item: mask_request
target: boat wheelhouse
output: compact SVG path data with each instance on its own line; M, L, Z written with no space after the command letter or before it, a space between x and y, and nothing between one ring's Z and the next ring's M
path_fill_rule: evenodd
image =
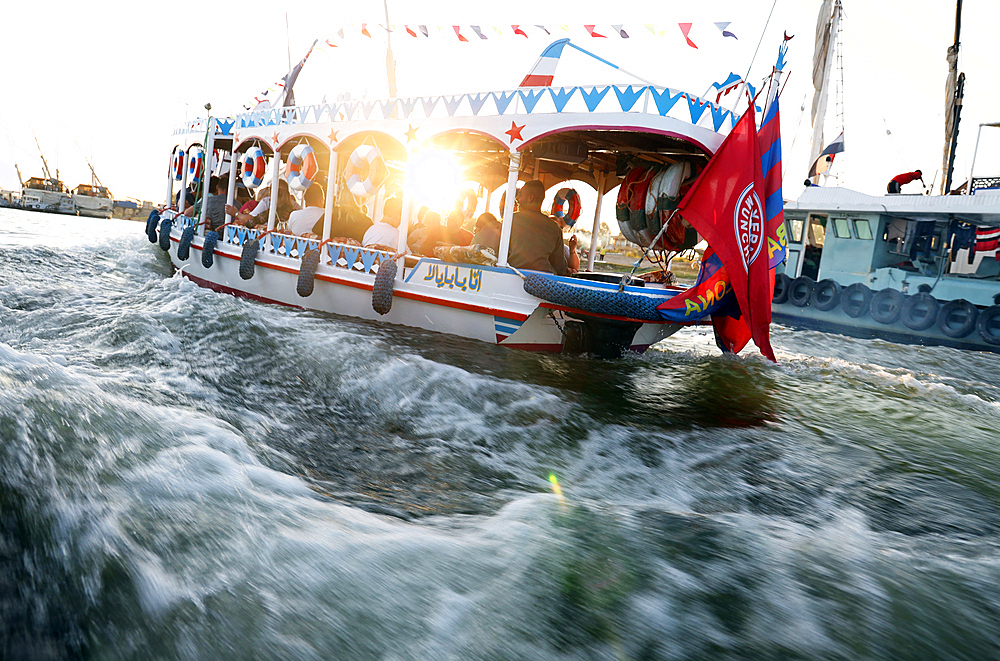
M22 208L29 210L75 215L76 209L68 189L63 182L53 177L31 177L24 184L21 195L21 202Z

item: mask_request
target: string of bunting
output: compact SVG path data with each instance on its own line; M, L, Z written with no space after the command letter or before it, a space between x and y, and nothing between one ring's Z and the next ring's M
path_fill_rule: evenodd
M698 45L691 39L691 32L700 24L690 23L646 23L636 26L621 24L600 25L596 24L525 25L519 24L482 26L478 25L461 25L389 24L388 28L383 24L360 23L339 28L330 39L317 41L310 52L322 52L339 47L346 41L354 37L374 38L373 33L391 33L408 39L447 38L466 43L511 37L529 39L542 37L549 39L573 33L585 34L594 39L618 38L627 39L638 33L651 35L655 38L683 38L690 48L699 49ZM263 104L275 105L282 96L287 75L258 93L244 104L245 110L251 110ZM738 39L737 35L728 29L732 22L713 22L712 24L722 38ZM700 40L708 37L701 32Z

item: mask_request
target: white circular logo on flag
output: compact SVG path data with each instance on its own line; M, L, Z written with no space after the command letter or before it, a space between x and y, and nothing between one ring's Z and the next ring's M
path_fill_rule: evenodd
M745 270L749 272L749 267L760 254L764 241L764 219L763 206L758 196L754 190L754 184L751 182L740 195L736 203L734 211L734 224L735 234Z

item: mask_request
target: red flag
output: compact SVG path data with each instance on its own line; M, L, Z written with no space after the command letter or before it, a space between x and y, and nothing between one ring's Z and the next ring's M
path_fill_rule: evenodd
M460 42L468 42L468 39L463 36L460 32L461 26L457 25L452 26L457 37Z
M764 356L776 362L769 340L769 327L771 319L771 300L767 252L764 248L767 236L765 209L760 196L764 191L761 170L761 158L752 103L677 207L684 217L706 240L719 256L729 275L743 318L749 327L754 341Z
M591 37L598 38L608 38L604 35L599 33L595 31L596 24L592 25L584 25L585 29L587 30Z
M514 34L522 36L528 39L528 35L521 29L520 29L519 25L511 25L511 26L513 30Z

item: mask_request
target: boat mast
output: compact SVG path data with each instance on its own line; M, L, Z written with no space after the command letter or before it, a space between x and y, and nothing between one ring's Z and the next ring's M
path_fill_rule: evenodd
M817 95L814 99L812 116L813 122L813 131L811 152L809 163L814 163L819 156L823 148L823 131L828 101L828 89L842 8L841 0L833 0L832 13L825 26L821 23L817 26L816 55L821 47L825 46L825 51L821 77L817 76L816 64L820 61L814 56L814 63L813 80ZM829 5L829 0L821 8L822 13ZM812 179L815 184L818 180L819 174ZM824 17L821 12L820 21Z
M19 182L19 184L22 189L24 188L24 184L23 179L18 166L15 162L14 164L15 170L17 174Z
M43 175L47 180L52 178L45 158L40 147L40 145L35 134L33 136L40 154L43 165Z
M944 140L943 169L944 173L942 194L948 194L951 189L961 109L962 108L965 78L964 73L958 74L957 65L960 46L960 37L962 0L957 0L954 43L948 49L946 58L949 66L946 87L945 142ZM971 185L971 180L966 189L968 194Z
M389 98L396 98L397 94L395 71L395 63L393 53L391 47L391 33L387 3L387 0L383 0L386 18L387 43L386 60L386 65L388 84Z

